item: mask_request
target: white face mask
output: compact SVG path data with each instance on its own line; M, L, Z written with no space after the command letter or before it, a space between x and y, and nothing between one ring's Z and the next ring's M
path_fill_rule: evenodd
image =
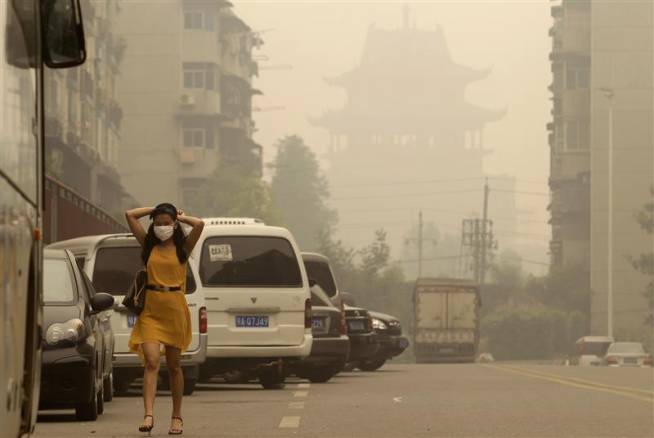
M154 229L154 233L158 239L163 242L167 240L172 237L174 231L174 227L170 225L166 226L155 226Z

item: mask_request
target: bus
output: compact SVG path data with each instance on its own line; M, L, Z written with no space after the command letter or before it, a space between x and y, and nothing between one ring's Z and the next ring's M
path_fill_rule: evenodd
M0 0L0 347L0 422L3 437L18 437L30 434L34 428L38 406L38 396L40 379L41 305L42 228L44 184L44 163L43 70L46 66L50 68L67 68L81 65L86 57L84 37L79 0Z

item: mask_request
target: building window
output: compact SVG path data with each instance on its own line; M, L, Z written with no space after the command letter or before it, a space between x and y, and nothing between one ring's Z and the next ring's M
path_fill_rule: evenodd
M215 31L215 15L209 12L200 10L190 10L184 12L184 28L187 30L200 30Z
M589 149L590 143L590 128L588 120L573 120L565 122L565 149L569 151L578 150L584 150Z
M213 148L214 144L213 131L209 129L200 127L184 127L183 130L183 147L209 148Z
M215 83L216 71L212 64L196 63L183 63L183 76L184 88L191 89L206 89L211 90L215 89Z
M566 89L588 89L590 81L590 72L589 68L585 67L568 67L566 71Z
M186 11L184 14L184 28L188 30L199 30L203 29L204 15L201 11Z

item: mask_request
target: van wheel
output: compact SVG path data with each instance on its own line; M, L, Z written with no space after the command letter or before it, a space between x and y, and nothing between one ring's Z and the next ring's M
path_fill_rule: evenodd
M118 378L114 377L113 380L113 384L116 396L117 395L127 395L128 392L131 385L131 381L127 379L123 378Z
M96 392L95 381L94 381L92 389L92 393L91 400L88 402L79 404L75 407L77 420L82 421L96 421L98 416L98 397Z
M113 372L111 372L103 381L103 385L104 401L109 402L113 400L114 391L113 376Z
M196 378L191 378L187 379L184 379L184 386L183 395L187 396L192 395L195 389L196 385L198 381Z
M281 372L275 367L271 367L259 373L259 381L264 389L283 389L285 386L285 375Z

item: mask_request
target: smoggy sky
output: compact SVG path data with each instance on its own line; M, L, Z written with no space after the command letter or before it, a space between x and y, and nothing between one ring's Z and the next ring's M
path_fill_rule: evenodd
M491 72L487 79L471 85L466 93L468 101L477 105L497 109L506 108L507 114L501 121L486 126L485 146L493 151L484 164L488 173L513 175L519 180L517 190L546 193L549 164L546 124L551 120L548 86L552 81L548 56L552 44L547 32L552 22L549 10L551 3L546 0L465 1L437 1L410 2L410 25L425 29L443 28L454 62L478 69L490 68ZM323 79L350 70L358 63L368 27L373 24L380 28L397 28L403 26L403 2L385 1L247 1L236 1L234 10L255 30L261 31L266 44L256 53L262 70L255 84L265 95L255 97L253 105L263 110L255 113L258 130L255 139L264 146L266 161L270 161L275 151L273 145L283 134L300 134L319 155L326 151L327 139L325 130L310 125L308 117L321 115L326 109L338 109L343 105L344 95L340 89L328 86ZM519 231L543 235L543 246L547 245L547 196L517 195L518 208L524 215Z

